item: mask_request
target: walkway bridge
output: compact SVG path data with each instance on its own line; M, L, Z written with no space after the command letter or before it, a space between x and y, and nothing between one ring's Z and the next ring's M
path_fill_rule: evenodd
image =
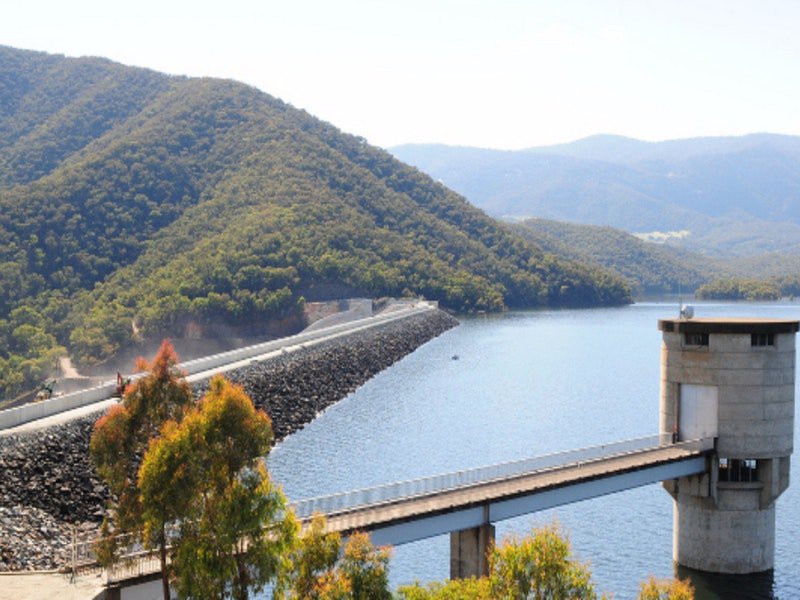
M316 513L326 516L328 530L347 534L357 531L367 531L376 545L397 545L448 533L451 533L451 577L464 577L479 574L486 571L485 556L493 537L493 523L533 512L658 482L708 472L707 457L714 449L714 438L672 442L671 436L650 436L451 473L308 499L289 503L303 525L307 525ZM118 586L157 573L159 568L157 555L140 551L130 553L131 560L107 572L109 585ZM93 564L92 541L77 545L73 554L77 571Z
M571 503L662 481L706 472L707 467L705 457L715 447L713 438L671 443L671 436L656 435L472 469L314 498L291 503L298 517L305 522L318 512L326 517L329 529L345 534L356 531L370 531L373 543L396 545L475 527Z

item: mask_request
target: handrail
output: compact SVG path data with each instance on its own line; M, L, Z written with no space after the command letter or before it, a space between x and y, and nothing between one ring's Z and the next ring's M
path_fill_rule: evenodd
M492 465L392 483L305 499L289 504L299 518L306 518L317 512L328 515L355 508L387 503L444 492L466 486L482 484L606 459L623 455L668 447L701 451L713 448L713 438L691 440L673 443L671 434L661 434L549 454Z

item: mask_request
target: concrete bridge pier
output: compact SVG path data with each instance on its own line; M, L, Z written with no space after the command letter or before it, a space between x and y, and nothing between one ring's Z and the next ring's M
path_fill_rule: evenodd
M450 532L450 579L463 579L473 577L478 578L489 574L488 553L495 541L495 527L489 521L489 508L487 504L484 508L484 523L476 527Z

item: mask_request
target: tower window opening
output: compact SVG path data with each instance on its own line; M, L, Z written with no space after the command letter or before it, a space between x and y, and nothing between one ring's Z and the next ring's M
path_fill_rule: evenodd
M685 332L684 335L684 341L685 345L696 346L709 346L709 333L699 333Z
M774 334L770 333L752 333L751 336L751 346L753 347L774 346Z
M757 474L757 459L735 459L719 458L719 481L726 482L738 482L749 483L758 481Z

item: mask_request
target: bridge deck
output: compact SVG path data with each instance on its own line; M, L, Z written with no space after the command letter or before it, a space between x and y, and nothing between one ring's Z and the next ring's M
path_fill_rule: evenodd
M551 502L551 506L606 494L676 476L702 472L706 469L704 454L713 448L713 439L657 446L586 459L443 489L438 489L404 497L388 498L324 512L329 529L345 533L358 530L378 530L426 518L431 526L431 517L477 508L487 508L481 520L491 522L532 511L525 508L515 508L510 505L512 500L581 484L587 489L578 496L562 496L563 501ZM417 533L404 536L391 535L388 539L394 544L429 536ZM300 517L309 517L307 501L296 506ZM599 483L610 478L616 478L621 482L611 487ZM430 535L438 535L441 528L434 525L429 528ZM671 465L679 465L679 471L663 469ZM313 503L319 506L325 505L324 499L316 499ZM370 496L370 490L362 490L361 495ZM631 474L638 475L624 480L619 478Z
M309 524L315 513L324 514L329 530L347 534L356 530L370 531L375 544L400 544L504 519L567 503L594 497L680 476L704 472L707 468L705 455L713 449L714 439L706 439L664 444L664 436L652 436L486 467L305 500L291 504L303 525ZM156 555L140 548L127 556L128 560L107 572L107 582L118 582L158 572L159 567ZM75 566L80 570L93 565L93 539L77 546L73 555L82 557Z

